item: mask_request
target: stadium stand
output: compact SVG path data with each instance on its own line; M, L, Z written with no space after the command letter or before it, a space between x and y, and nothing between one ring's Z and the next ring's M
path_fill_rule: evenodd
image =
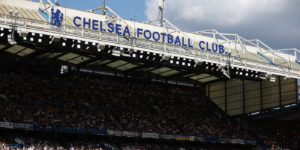
M87 132L91 129L104 129L143 132L153 132L165 134L183 135L206 136L222 138L241 138L254 139L232 119L228 116L212 102L200 93L197 88L176 86L166 89L159 83L145 83L133 81L129 81L125 86L121 83L119 78L105 77L101 76L96 78L92 77L82 78L74 81L70 80L56 78L44 78L38 75L26 76L14 74L9 74L10 70L2 69L0 85L1 103L1 121L6 122L29 123L35 124L36 130L61 131L73 131L77 133ZM123 143L122 147L146 147L150 149L158 145L142 145L135 143Z

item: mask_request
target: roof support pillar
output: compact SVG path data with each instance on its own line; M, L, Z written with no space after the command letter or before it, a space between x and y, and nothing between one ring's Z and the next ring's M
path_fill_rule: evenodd
M260 94L261 108L261 113L263 109L263 102L262 89L262 80L260 80Z
M281 88L281 77L279 75L279 81L278 79L279 83L279 98L280 106L280 110L282 107L282 101Z
M243 113L245 116L245 83L243 78L242 82L242 86L243 90L242 88L243 92Z
M298 79L295 79L296 93L296 104L299 105L299 92Z
M225 86L224 90L225 88L225 111L227 114L227 81L226 80L224 84Z

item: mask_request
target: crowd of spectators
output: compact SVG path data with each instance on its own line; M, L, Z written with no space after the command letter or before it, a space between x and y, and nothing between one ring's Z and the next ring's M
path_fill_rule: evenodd
M71 134L66 134L60 133L55 136L50 133L30 132L26 133L18 131L7 131L1 130L0 139L0 149L13 150L17 149L21 150L25 147L26 150L55 150L53 149L60 150L234 150L250 150L252 146L242 145L227 144L192 142L164 141L151 140L145 139L138 139L122 137L115 137L111 138L107 136L85 135L79 135L75 136Z
M19 101L19 100L31 102L42 102L43 100L42 98L35 89L31 83L29 78L28 77L16 76L0 76L0 93L2 98L7 99Z
M40 78L33 80L25 78L10 76L0 76L2 84L0 84L1 93L11 99L24 99L26 101L44 101L57 110L58 115L51 110L39 107L27 107L20 105L7 104L0 106L7 110L1 113L5 121L33 123L43 123L49 125L53 125L58 124L64 126L78 128L90 128L120 130L143 132L152 132L168 134L176 134L230 138L239 138L252 139L252 137L246 132L235 122L223 112L212 102L199 93L196 88L191 88L173 87L168 90L155 83L130 82L124 85L115 78L89 78L81 79L75 82L69 81L44 79ZM33 84L39 89L34 89ZM38 90L43 94L39 95Z
M295 149L300 149L300 130L299 128L295 128L273 127L251 127L250 129L253 134L257 135L258 138L262 141L263 141L265 145L269 148L279 148L286 149L284 148Z
M40 107L33 107L15 104L16 103L1 103L0 108L1 111L0 116L0 122L8 122L25 123L29 123L45 125L56 126L61 126L63 125L61 121L58 117L53 111L45 109L46 108Z

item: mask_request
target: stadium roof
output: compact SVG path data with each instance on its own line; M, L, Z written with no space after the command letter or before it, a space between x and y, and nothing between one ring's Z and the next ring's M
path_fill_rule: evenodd
M232 34L220 33L215 30L209 30L190 33L181 31L164 18L165 23L169 24L172 28L161 27L156 25L150 24L152 22L134 22L121 18L108 7L105 8L112 12L115 16L108 16L56 6L42 2L41 3L26 1L4 0L0 7L0 25L1 29L0 34L1 41L0 46L0 52L5 52L29 59L35 58L56 60L62 64L74 66L78 69L83 67L97 69L106 69L128 74L143 74L140 72L145 72L154 76L170 80L176 78L180 78L186 81L193 81L200 84L223 80L230 78L247 78L255 80L267 74L283 76L290 78L300 78L300 65L296 60L296 56L299 51L296 49L285 49L291 50L296 54L292 55L281 53L286 50L273 50L259 40L248 40L236 34ZM103 29L108 30L110 28L108 23L119 24L122 31L126 31L126 27L129 27L130 36L96 30L86 27L78 27L73 24L83 24L82 20L76 19L76 15L82 18L96 18L101 21L106 21L103 25ZM61 27L56 27L49 23L51 8L64 12L64 19ZM172 44L164 42L162 37L159 40L154 31L166 33L175 37L182 37L182 44ZM214 44L224 45L225 53L212 52ZM18 33L14 39L17 43L11 44L11 33L13 23ZM138 32L137 28L141 28L145 29L144 36L137 37L132 34ZM17 20L15 22L11 19L10 10L19 11L18 19L15 13L11 15ZM202 40L207 44L206 50L201 50L201 44ZM146 38L153 33L155 40ZM185 48L184 43L192 44Z

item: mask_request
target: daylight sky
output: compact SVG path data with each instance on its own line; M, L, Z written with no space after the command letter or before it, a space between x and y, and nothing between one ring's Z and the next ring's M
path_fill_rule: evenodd
M165 8L164 17L180 29L182 30L191 32L211 29L215 29L220 32L225 33L235 33L247 39L259 39L273 49L292 48L296 48L300 50L300 0L165 0ZM126 19L130 19L132 15L138 15L137 21L144 21L157 19L158 15L158 0L106 0L106 4L116 12L120 16ZM59 0L60 5L82 10L86 10L102 6L102 0Z

